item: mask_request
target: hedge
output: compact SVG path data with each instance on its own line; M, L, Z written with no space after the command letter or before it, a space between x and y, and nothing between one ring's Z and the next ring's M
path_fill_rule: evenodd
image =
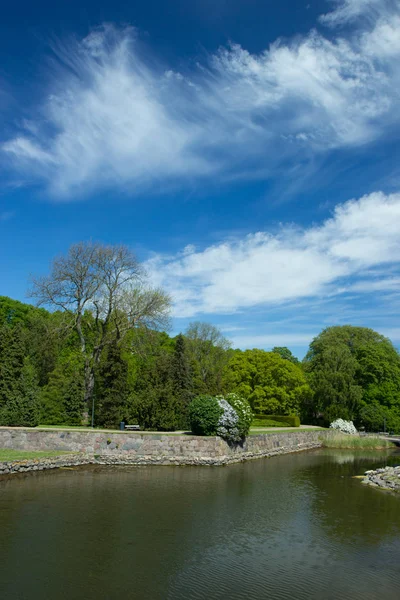
M256 414L253 421L252 426L275 426L270 424L271 422L275 423L277 427L281 426L298 427L300 426L300 420L298 416L276 415L272 415Z

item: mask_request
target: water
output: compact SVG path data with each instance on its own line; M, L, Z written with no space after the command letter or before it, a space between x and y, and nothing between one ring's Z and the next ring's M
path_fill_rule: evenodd
M97 467L13 476L0 481L0 599L5 600L78 600L131 598L136 600L239 599L253 600L274 599L398 599L400 586L400 497L365 487L351 477L373 466L400 464L400 455L388 457L382 454L360 455L345 451L319 451L290 455L219 468L183 467Z

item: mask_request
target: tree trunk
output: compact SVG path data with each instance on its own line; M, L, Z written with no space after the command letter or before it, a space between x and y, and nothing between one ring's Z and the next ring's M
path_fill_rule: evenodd
M92 418L94 395L94 388L95 382L94 369L90 364L86 364L85 369L84 396L84 405L83 420L83 424L87 425L91 424Z
M85 366L85 384L84 407L84 412L83 416L85 423L93 426L94 414L94 399L95 377L95 371L98 366L104 346L103 342L95 348L91 359L87 358Z

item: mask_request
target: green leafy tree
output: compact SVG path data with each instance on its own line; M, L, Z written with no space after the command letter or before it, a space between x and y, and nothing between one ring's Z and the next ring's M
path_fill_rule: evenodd
M37 377L34 367L27 353L26 344L26 335L21 323L17 323L14 328L7 324L0 327L0 424L12 426L34 426L38 425L39 415L38 390Z
M119 423L125 419L125 415L127 411L127 402L129 394L128 375L128 364L122 354L121 346L115 342L108 347L104 359L100 365L97 380L95 399L95 423L100 426L109 428L118 427Z
M49 313L45 310L26 303L23 303L5 296L0 296L0 325L8 325L10 326L21 325L26 328L31 322L32 318L41 316L46 317Z
M354 420L361 425L363 419L371 424L375 421L375 417L368 421L367 414L381 415L380 407L384 407L388 418L395 424L398 418L400 426L400 357L390 340L371 329L346 325L328 328L323 331L312 342L304 361L304 366L314 391L314 396L311 412L314 416L321 413L327 421L340 417ZM376 407L375 411L365 411L365 407Z
M274 352L278 354L284 359L288 360L293 363L295 364L299 364L299 360L292 353L289 348L285 347L274 347L271 352Z
M141 428L163 431L172 431L180 428L185 417L184 407L181 400L175 392L172 376L172 369L173 355L160 344L151 356L147 355L140 365L137 374L135 389L130 404L132 417L136 418Z
M357 383L355 376L357 369L357 362L347 347L328 347L324 352L323 363L312 371L310 377L310 383L314 393L314 401L312 406L308 406L309 411L311 407L311 414L305 415L310 418L317 418L319 414L323 414L328 423L340 418L347 420L353 420L359 408L362 397L362 389Z
M186 429L189 425L188 412L188 407L190 402L193 397L193 383L192 372L187 352L185 339L183 335L179 334L175 340L175 346L174 353L172 357L171 371L171 375L175 397L180 401L181 406L182 420L181 427Z
M311 391L301 367L283 358L277 353L254 349L243 351L235 351L225 371L225 386L227 390L238 393L248 400L255 414L280 414L284 415L299 414L302 404L310 397Z
M40 409L39 398L39 389L37 381L37 375L34 367L29 357L25 357L23 366L18 383L18 392L13 401L16 416L15 421L9 424L16 425L34 427L39 424Z
M218 328L208 323L196 322L190 323L185 333L188 354L192 365L194 392L195 394L208 393L216 394L222 392L223 384L223 375L224 369L229 360L231 344Z
M82 359L79 351L67 348L59 355L57 365L49 377L48 383L42 387L40 395L40 423L50 425L78 425L82 424L82 412L84 404L84 375Z

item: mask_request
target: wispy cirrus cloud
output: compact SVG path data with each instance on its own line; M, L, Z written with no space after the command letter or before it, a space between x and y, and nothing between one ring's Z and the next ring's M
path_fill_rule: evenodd
M361 312L360 299L365 292L397 292L400 266L400 194L387 195L377 192L337 206L331 218L321 224L302 229L291 224L283 225L277 233L258 232L241 239L224 241L198 251L192 247L175 256L155 255L147 261L147 268L154 282L170 291L175 300L175 316L184 318L197 315L238 313L250 308L275 306L321 298L352 296L350 304L356 304Z
M392 11L395 7L397 0L329 0L334 6L333 10L325 14L320 16L320 22L335 27L349 23L361 16L370 19L375 19L381 16L385 16L387 13Z
M321 20L333 26L356 19L368 7L369 22L357 21L349 32L327 37L315 30L305 36L287 41L278 40L261 54L252 54L235 44L222 49L199 64L175 72L149 55L134 29L105 25L83 39L53 48L58 60L42 107L32 107L23 127L2 144L3 153L18 172L44 183L53 195L69 197L100 187L118 186L132 190L168 182L183 183L194 178L227 177L269 177L290 160L292 165L308 156L324 153L328 149L359 146L376 140L389 128L399 127L400 33L400 10L397 3L386 0L342 0Z

